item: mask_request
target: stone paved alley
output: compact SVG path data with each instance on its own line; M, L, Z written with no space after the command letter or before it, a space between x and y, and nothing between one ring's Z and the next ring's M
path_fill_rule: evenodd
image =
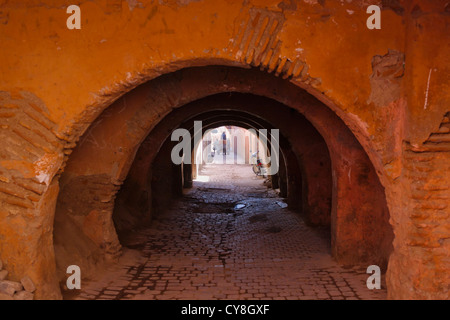
M386 299L386 291L382 274L382 290L367 290L365 268L345 268L336 264L330 256L329 235L327 231L307 226L299 214L281 206L283 202L271 188L266 188L263 177L255 177L249 165L229 165L207 164L200 173L201 177L209 177L209 181L194 181L194 187L190 189L165 212L155 216L151 226L134 234L129 240L129 248L124 247L124 254L119 263L109 269L96 279L82 282L82 292L65 299L155 299L159 300L180 299L286 299L291 300L314 299Z

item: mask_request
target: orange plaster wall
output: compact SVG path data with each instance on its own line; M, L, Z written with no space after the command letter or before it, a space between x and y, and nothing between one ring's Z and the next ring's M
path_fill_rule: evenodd
M7 193L16 192L11 177L29 179L43 173L48 180L39 186L42 190L30 206L16 211L4 205L0 212L0 236L11 240L15 234L6 226L27 225L19 213L32 218L37 213L46 215L50 195L57 196L51 180L61 165L63 148L69 154L80 136L103 110L127 91L159 75L190 66L218 64L248 66L251 56L247 44L240 51L241 31L245 38L248 17L255 12L277 17L284 26L272 37L281 43L273 63L263 68L282 67L287 60L304 64L308 71L300 75L292 71L282 71L279 76L292 75L292 82L307 90L333 109L351 129L367 152L386 190L395 235L393 266L397 271L405 267L411 256L428 261L423 273L412 272L403 278L407 282L417 281L421 297L430 297L430 279L434 277L443 283L445 277L436 275L429 270L448 270L443 257L448 248L448 234L448 197L439 200L438 204L422 204L430 194L414 189L418 185L432 191L435 184L448 191L449 172L446 168L450 146L446 130L450 103L449 76L450 57L449 6L445 0L361 1L302 0L286 1L256 0L242 1L222 0L206 1L128 1L124 0L80 1L82 30L69 30L65 27L68 16L65 10L71 1L13 0L0 0L0 108L22 110L26 102L33 109L35 99L41 102L38 108L45 118L40 119L54 136L53 147L44 148L31 158L14 157L10 151L0 148L1 180ZM371 81L373 57L387 55L390 49L404 55L404 74L387 63L386 70L375 82ZM368 15L364 12L369 3L382 5L382 30L368 30L365 25ZM419 251L409 248L409 238L418 234L424 238L437 233L436 243L442 243L439 252L424 245ZM24 270L16 266L22 259L7 259L21 244L1 243L0 250L2 257L17 276ZM404 150L409 143L413 153L439 149L440 156L422 161ZM429 178L418 178L410 173L417 169L416 162L431 161ZM42 237L51 244L51 234L25 228L33 241ZM8 136L12 120L2 119L2 138ZM412 212L423 216L430 208L439 213L421 217L421 223L410 218ZM428 228L417 230L424 219L427 224L438 221L439 229ZM51 230L51 221L42 216L44 230ZM383 97L381 104L373 101L373 94ZM400 292L401 281L393 282L396 292ZM380 90L385 85L399 90ZM49 249L44 255L51 257L53 251ZM447 213L447 220L438 218ZM421 288L420 279L426 279ZM12 108L11 99L17 100ZM409 296L404 292L400 296Z

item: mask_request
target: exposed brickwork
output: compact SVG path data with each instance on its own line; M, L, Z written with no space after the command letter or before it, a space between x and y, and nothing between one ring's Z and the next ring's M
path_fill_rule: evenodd
M437 132L433 132L424 144L424 150L428 151L441 152L450 152L450 112L444 116L442 121Z
M410 216L411 224L405 237L406 246L405 250L414 252L415 258L421 257L427 262L422 265L422 271L418 276L417 289L422 298L428 298L428 292L437 288L441 292L439 299L450 299L450 258L449 253L450 243L449 239L450 229L448 222L450 218L450 208L449 204L450 194L450 181L447 173L450 172L450 129L449 112L444 118L437 132L431 134L428 140L419 148L407 144L404 156L405 177L410 181L411 202L410 204L411 212Z
M55 124L49 118L44 103L28 92L21 92L14 95L4 92L0 92L0 137L3 147L0 154L0 198L2 210L16 214L25 209L34 209L39 201L57 168L47 167L53 165L51 155L55 158L61 158L59 154L63 148L64 142L57 138L54 133Z
M277 37L281 30L286 19L282 13L260 8L250 8L248 12L248 16L240 23L240 27L230 46L230 47L235 54L237 59L245 63L282 77L284 79L291 78L298 78L306 83L317 82L319 81L310 77L308 73L308 67L306 63L297 58L293 60L280 55L282 41Z

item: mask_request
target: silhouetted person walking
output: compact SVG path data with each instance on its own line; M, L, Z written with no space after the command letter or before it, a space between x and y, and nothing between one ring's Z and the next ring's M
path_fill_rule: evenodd
M226 144L227 140L226 133L224 132L222 133L223 149L223 155L226 155Z

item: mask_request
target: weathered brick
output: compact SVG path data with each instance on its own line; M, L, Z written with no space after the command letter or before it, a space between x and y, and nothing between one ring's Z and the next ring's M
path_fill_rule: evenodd
M14 295L14 300L32 300L34 299L34 295L32 293L25 291L20 291L15 294Z
M16 291L14 287L10 284L8 283L9 281L4 280L0 282L0 293L9 294L7 295L13 296Z
M2 289L9 292L12 290L13 290L13 295L15 291L16 292L21 291L23 288L22 284L18 282L6 280L4 280L0 282L0 291L2 291Z
M21 283L25 291L32 293L36 290L36 288L32 280L27 276L26 276L21 279Z

